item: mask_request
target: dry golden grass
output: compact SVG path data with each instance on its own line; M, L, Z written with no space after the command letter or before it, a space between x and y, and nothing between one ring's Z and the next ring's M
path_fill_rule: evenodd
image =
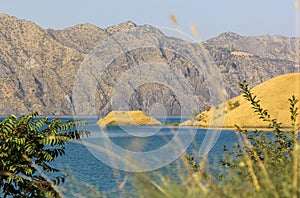
M251 90L257 97L261 102L260 102L263 109L267 109L272 117L270 118L277 120L282 123L282 127L286 127L291 126L290 117L289 107L289 103L288 99L293 95L298 99L300 99L300 73L293 73L276 77L269 80L255 87ZM200 114L200 121L193 121L192 119L184 123L181 125L189 125L205 127L235 128L235 125L245 128L267 128L269 123L263 121L259 119L255 113L254 113L250 103L244 99L242 95L240 95L228 101ZM300 102L296 105L300 110ZM298 115L298 120L300 119L300 115ZM214 123L219 123L215 126ZM221 116L225 114L225 116Z
M142 111L113 111L103 118L100 118L97 124L102 125L161 125L161 122L153 118L148 116Z

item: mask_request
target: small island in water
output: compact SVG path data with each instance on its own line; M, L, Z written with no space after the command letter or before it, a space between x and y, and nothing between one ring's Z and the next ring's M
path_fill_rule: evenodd
M162 125L162 123L154 118L151 117L145 114L145 112L137 110L133 111L112 111L109 113L104 117L99 119L100 120L96 123L102 126L111 126L134 125L138 126L149 125Z

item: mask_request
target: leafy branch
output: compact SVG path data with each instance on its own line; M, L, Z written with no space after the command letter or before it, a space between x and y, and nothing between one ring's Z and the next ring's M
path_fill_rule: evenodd
M60 194L56 186L65 181L65 176L61 175L50 180L43 172L58 172L60 171L48 163L65 154L65 144L71 140L78 139L84 136L88 136L90 132L77 130L76 128L86 124L86 121L71 121L64 122L60 119L56 118L51 120L46 117L38 118L38 112L32 112L30 114L18 117L14 115L9 116L2 121L0 121L0 186L3 192L4 196L25 197L60 197Z

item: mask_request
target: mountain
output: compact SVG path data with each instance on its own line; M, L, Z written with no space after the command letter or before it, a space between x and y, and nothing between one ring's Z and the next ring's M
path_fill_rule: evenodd
M210 39L205 42L208 46L216 48L220 48L229 49L232 51L240 51L245 52L252 55L267 59L274 59L294 61L295 59L295 50L296 38L288 38L281 36L274 36L266 35L254 37L246 36L241 36L235 33L227 32L222 34L215 38Z
M223 84L230 98L239 95L237 83L245 79L253 86L279 75L297 71L293 57L295 53L295 40L291 38L267 36L257 37L245 37L232 33L225 33L217 37L204 42L199 45L164 35L159 29L148 25L138 26L130 21L103 29L87 23L78 25L62 30L44 29L32 22L23 20L4 14L0 14L0 102L0 111L2 115L14 114L23 114L35 110L44 115L72 115L73 109L73 93L74 85L79 69L91 56L99 46L99 42L104 41L121 32L135 32L135 36L122 38L126 41L136 44L141 40L152 44L152 47L134 49L129 52L124 52L109 64L105 72L96 85L95 100L95 107L97 115L103 115L113 110L127 110L125 109L112 109L111 100L115 83L124 75L136 67L143 66L143 63L153 63L172 66L176 70L183 74L185 80L195 89L193 93L199 105L199 111L211 106L210 95L206 73L205 60L200 61L200 71L191 60L203 53L201 47L205 46L221 74ZM176 91L161 82L144 84L135 89L128 101L129 110L142 110L149 114L157 104L163 104L168 115L181 115L182 105L180 100L184 97L185 93L175 94ZM169 43L174 49L165 50L161 47ZM87 108L82 113L87 116L94 113ZM126 88L130 88L131 82L127 81L122 84ZM91 73L88 82L98 78ZM161 80L168 82L169 79L160 74ZM183 54L189 50L194 50L194 54ZM91 101L93 96L84 96L86 100ZM155 71L150 69L149 72L156 76ZM112 47L107 45L104 49Z
M75 49L83 53L88 54L96 45L99 41L100 40L102 40L106 38L114 33L124 30L128 30L132 28L135 28L137 26L132 22L126 22L121 24L110 27L104 30L101 29L89 23L76 25L72 27L62 30L58 30L48 29L47 31L51 36L64 45Z
M180 125L190 125L206 127L216 127L235 128L235 125L246 128L267 128L270 123L260 120L258 115L254 111L249 101L248 101L241 95L233 98L228 101L203 112L194 118L183 123ZM289 100L293 95L299 99L300 97L300 73L294 73L290 74L287 74L275 77L253 88L251 91L257 98L260 102L262 108L267 110L271 116L271 119L275 119L282 124L283 127L290 127L291 125L289 105ZM296 106L300 110L300 103L298 102ZM298 124L300 119L300 114L297 115Z
M216 63L223 77L223 81L226 89L230 96L233 97L239 95L238 82L245 80L253 87L276 76L288 73L299 71L299 67L295 63L295 59L296 55L295 50L296 39L279 36L272 36L266 35L257 37L241 36L235 33L227 32L215 38L205 41L204 44L209 51L213 59Z

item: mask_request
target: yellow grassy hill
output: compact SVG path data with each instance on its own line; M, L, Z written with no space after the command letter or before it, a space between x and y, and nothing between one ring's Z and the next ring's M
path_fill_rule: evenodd
M148 116L142 111L112 111L103 118L100 118L97 124L102 125L148 125L161 125L161 122L153 118Z
M228 128L233 128L237 125L246 128L267 128L269 124L260 120L256 113L254 113L249 101L245 100L242 94L228 101L200 114L195 118L193 118L181 124L183 126L217 127ZM300 99L300 73L293 73L275 77L255 87L251 90L261 102L260 102L262 109L267 109L270 114L272 119L276 119L281 122L283 127L287 127L291 126L290 121L289 103L288 99L293 95L298 99ZM300 110L300 102L298 102L297 106ZM300 114L296 119L300 120Z

